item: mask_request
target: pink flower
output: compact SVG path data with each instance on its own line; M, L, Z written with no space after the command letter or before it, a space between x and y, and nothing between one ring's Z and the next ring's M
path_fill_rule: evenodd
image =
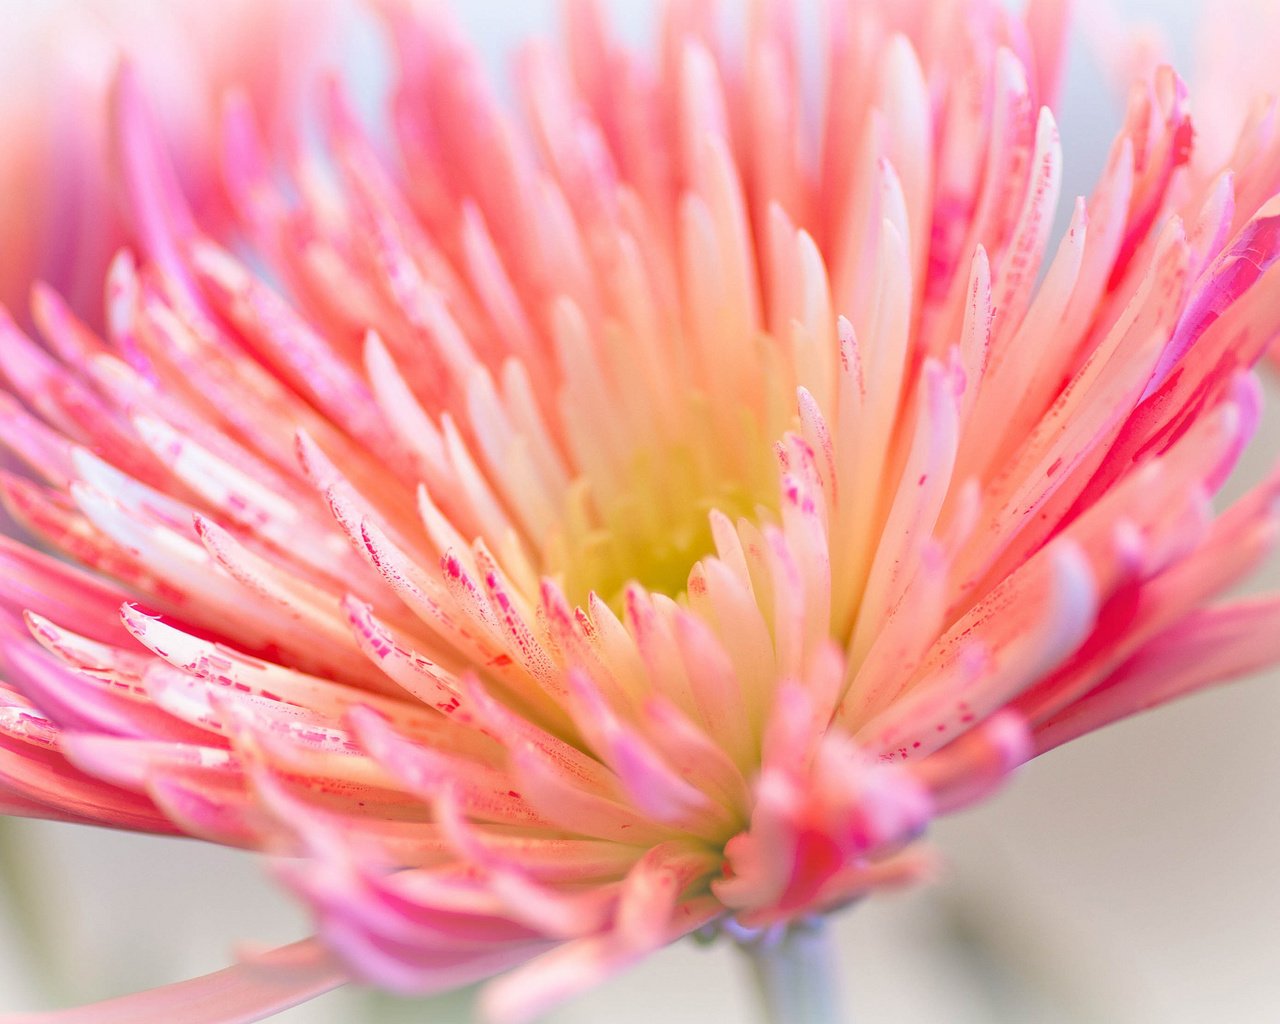
M121 59L133 60L155 107L159 126L187 195L215 225L224 226L228 212L217 166L216 141L208 127L215 122L223 92L238 88L282 134L297 107L296 86L304 80L297 67L285 66L283 39L301 40L318 51L333 19L333 2L227 0L214 5L179 2L160 4L129 0L47 0L39 10L8 19L0 54L5 60L7 89L0 101L0 122L9 144L0 160L0 188L11 198L0 211L0 232L5 240L6 258L0 270L0 300L15 309L25 309L33 276L38 276L95 319L99 316L102 281L108 262L130 234L112 179L111 136L115 129L102 115L115 70Z
M325 96L326 159L264 141L247 103L228 104L220 144L235 230L184 199L129 72L113 89L113 126L137 247L113 260L101 337L43 288L32 306L43 345L4 324L0 437L31 469L1 485L12 514L82 570L9 540L0 545L0 807L18 813L197 837L274 853L281 878L314 908L317 937L194 983L44 1020L164 1020L198 1003L209 1020L251 1020L349 978L423 994L496 975L481 1003L489 1020L519 1021L691 931L766 935L931 870L917 841L934 817L983 798L1028 758L1124 716L1280 658L1280 599L1222 597L1274 541L1278 476L1218 516L1210 503L1258 422L1259 391L1250 369L1279 330L1280 144L1252 120L1235 146L1234 173L1190 175L1195 140L1181 81L1165 66L1138 87L1098 187L1049 253L1062 159L1051 100L1063 41L1060 6L1034 1L1024 21L987 0L828 8L820 102L812 102L787 3L754 6L740 50L719 39L707 4L673 2L654 59L618 47L590 2L571 3L564 54L535 43L517 61L519 120L496 103L471 52L436 6L381 4L399 59L389 152L365 134L335 85Z

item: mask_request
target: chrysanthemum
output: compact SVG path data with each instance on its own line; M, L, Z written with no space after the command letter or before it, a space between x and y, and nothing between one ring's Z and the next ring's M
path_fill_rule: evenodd
M1279 110L1259 105L1220 174L1190 170L1194 135L1181 82L1167 67L1137 86L1101 181L1050 251L1062 159L1050 102L1062 39L1060 4L1033 1L1024 19L990 0L828 5L817 87L784 0L752 5L743 37L722 40L711 4L672 2L654 56L620 49L589 2L570 3L564 51L533 44L518 57L518 118L497 105L471 52L436 6L384 0L399 67L386 138L366 134L335 84L324 93L324 153L260 134L251 105L232 96L220 130L223 172L239 225L220 237L182 195L128 70L112 95L113 153L135 232L106 279L106 333L98 337L50 289L36 287L30 313L42 343L6 319L0 344L0 437L31 469L0 484L12 514L61 559L8 540L0 544L0 808L15 813L201 838L271 852L281 878L314 909L317 937L203 980L52 1020L167 1021L200 1005L201 1020L250 1020L351 977L412 994L495 976L481 1002L488 1019L517 1022L686 933L719 930L768 950L815 916L930 870L917 841L933 817L986 796L1020 763L1092 728L1280 657L1280 598L1222 599L1275 538L1277 477L1219 515L1210 503L1258 421L1253 365L1280 329Z
M300 40L320 58L333 12L327 0L223 0L214 6L178 1L161 4L135 0L41 0L8 18L0 48L5 88L0 97L0 129L9 143L0 161L0 231L5 253L0 265L0 300L12 307L24 305L33 277L37 276L99 322L103 274L112 256L127 239L127 226L114 200L104 104L121 51L131 54L186 196L199 207L204 224L224 228L228 213L217 173L217 138L208 128L227 89L236 87L250 97L266 123L276 125L295 105L293 93L302 80L297 65L309 57L281 44Z

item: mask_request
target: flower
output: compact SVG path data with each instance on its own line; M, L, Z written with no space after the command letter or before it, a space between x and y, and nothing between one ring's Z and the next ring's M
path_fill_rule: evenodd
M326 90L323 157L261 134L251 105L232 99L223 116L222 164L238 227L228 235L185 200L127 69L113 89L113 125L137 243L111 263L102 337L45 288L31 309L44 345L3 324L0 437L32 470L0 484L14 517L81 569L9 540L0 545L0 805L7 811L208 839L272 852L281 878L314 909L318 936L211 977L116 1003L117 1019L161 1021L198 999L212 1019L249 1020L351 977L418 994L495 976L481 1002L490 1020L519 1021L676 938L696 931L769 932L929 873L917 840L934 817L983 798L1031 756L1132 713L1280 658L1280 598L1223 598L1275 538L1277 476L1219 515L1210 504L1257 424L1260 395L1250 369L1277 334L1280 152L1263 119L1247 121L1227 172L1193 171L1194 134L1184 87L1167 66L1137 86L1103 176L1048 256L1062 166L1051 101L1062 45L1062 5L1034 1L1023 19L991 0L828 8L822 102L813 104L786 3L754 5L740 49L721 40L707 4L672 3L654 61L618 46L590 2L571 3L565 55L533 43L517 61L519 122L496 102L471 52L438 7L383 0L399 67L387 141L368 136L335 83Z
M123 58L133 61L156 107L157 120L185 191L209 221L221 224L226 216L213 142L207 130L225 90L237 88L283 133L298 104L294 93L306 77L282 66L280 40L306 38L307 46L320 53L335 13L329 0L303 4L295 0L280 0L266 5L234 0L210 8L187 3L161 5L115 0L50 0L38 14L11 20L3 45L8 89L0 104L0 124L13 144L0 160L0 187L25 201L7 203L0 218L7 256L0 274L0 300L15 310L24 305L33 275L58 290L78 309L97 318L105 269L117 249L128 241L129 228L118 211L111 173L109 126L101 114L117 63Z

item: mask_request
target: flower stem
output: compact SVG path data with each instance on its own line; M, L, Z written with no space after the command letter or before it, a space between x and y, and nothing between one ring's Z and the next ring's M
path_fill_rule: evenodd
M761 999L765 1020L770 1024L842 1024L838 986L828 924L825 918L813 918L767 932L754 940L741 946L750 958Z

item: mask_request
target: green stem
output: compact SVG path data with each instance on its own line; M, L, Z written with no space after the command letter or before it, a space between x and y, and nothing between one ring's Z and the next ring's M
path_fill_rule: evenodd
M829 927L825 918L813 918L768 932L741 946L750 959L760 995L765 1021L769 1024L842 1024L839 994Z

